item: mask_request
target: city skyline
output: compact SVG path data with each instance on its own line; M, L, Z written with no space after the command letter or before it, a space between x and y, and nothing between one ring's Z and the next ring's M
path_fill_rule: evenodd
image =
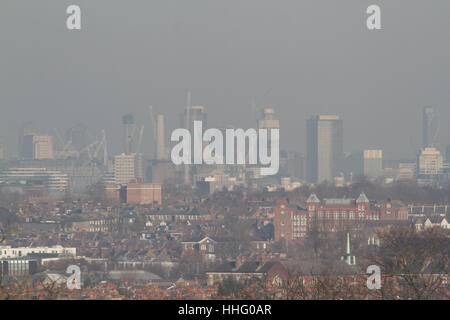
M252 106L276 108L283 131L294 133L294 137L281 138L281 148L304 152L306 148L303 126L307 118L317 114L338 114L346 121L344 150L372 148L383 149L385 159L412 159L422 145L422 110L425 105L439 109L442 119L450 119L449 94L444 84L449 83L450 67L447 57L450 53L447 43L442 40L450 26L445 14L450 8L449 3L429 4L418 1L408 1L410 15L421 14L421 20L408 23L396 17L403 14L404 6L400 3L382 3L388 13L383 18L383 31L373 34L364 29L361 13L367 7L365 2L332 4L314 1L287 4L279 7L268 1L240 4L233 2L208 5L201 1L194 1L188 6L179 2L160 4L144 4L128 9L120 1L108 1L109 13L104 13L103 6L106 2L80 2L86 15L85 28L76 34L68 34L63 25L55 28L61 18L56 14L70 2L63 1L57 5L45 0L37 4L20 1L5 1L1 13L10 12L0 20L0 35L4 41L4 49L1 54L0 101L2 111L9 116L0 119L0 141L7 155L17 153L17 133L28 120L51 135L54 128L66 128L83 123L96 133L105 128L110 144L110 152L117 154L122 150L120 117L131 112L142 124L149 124L146 107L153 104L156 113L165 115L167 129L177 127L179 114L184 108L186 91L191 90L193 94L192 105L203 105L208 111L211 127L230 126L247 128L255 126ZM143 148L147 154L151 149L151 130L145 130ZM449 128L442 126L441 137L450 136ZM313 17L325 13L327 18L318 20ZM235 22L231 28L227 23L232 15ZM110 18L122 17L118 23L112 23ZM40 18L35 21L29 18L29 13ZM441 140L442 147L449 143Z
M293 308L302 300L450 300L450 126L445 125L450 118L450 18L450 1L398 0L280 0L175 0L153 1L93 0L1 0L0 13L0 300L147 300L165 300L157 303L167 317L220 318L258 316L278 317L286 299Z
M75 141L78 142L76 147L80 150L87 147L101 136L103 128L89 128L82 123L74 124L67 128L56 128L46 130L35 126L33 122L28 121L20 128L21 130L15 138L16 142L16 146L12 148L7 148L5 153L5 146L10 147L8 144L1 143L3 154L3 158L10 159L23 158L23 143L22 139L28 137L49 137L52 141L54 151L60 151L66 147L64 143L73 141L73 132L82 128L84 147L80 142L79 137L75 137ZM137 139L146 141L139 141L141 152L150 157L156 158L158 139L158 134L163 130L163 137L165 145L170 145L169 137L171 128L167 129L166 121L167 117L164 113L158 113L154 120L146 115L147 119L141 120L138 124L143 134L145 125L150 128L143 139L139 137L140 133L137 129L133 119L132 129L126 129L124 122L126 118L133 117L133 114L127 113L118 119L119 126L117 130L122 131L120 142L109 143L113 145L114 149L112 154L116 155L126 151L125 153L130 153L134 148ZM413 160L417 155L420 150L428 146L438 147L444 155L446 151L446 148L450 145L450 141L446 142L441 136L441 131L439 123L437 130L435 122L440 120L436 120L436 108L428 106L422 108L422 126L417 128L417 134L422 136L421 146L417 147L414 152L403 157L396 157L391 155L383 158L390 160ZM359 148L349 145L349 143L343 143L343 152L349 153L357 150L362 151L368 149L377 149L382 150L386 155L386 150L381 147L371 147L372 145L379 146L382 144L371 144L363 145ZM430 116L433 117L433 123L429 130L433 130L433 142L428 144L425 142L427 138L427 127L426 123ZM315 114L305 121L305 127L301 130L306 131L307 126L306 124L311 118L323 116L336 116L342 118L338 115L326 113L327 114ZM300 152L307 156L307 142L304 149L294 149L284 148L281 150ZM179 115L179 121L184 121L186 111L184 108ZM193 105L191 110L208 110L203 106ZM265 110L276 110L274 107L266 108L258 108L261 114ZM114 129L106 135L111 136L117 135ZM431 110L432 115L428 115L424 110ZM280 141L281 146L286 145L281 137ZM124 142L124 129L128 142ZM60 132L64 132L64 137L63 139ZM257 116L256 122L261 121ZM237 127L229 124L228 127ZM162 124L162 129L157 128ZM289 132L284 134L289 137ZM242 129L247 129L252 127L245 127ZM124 144L128 145L125 150ZM174 125L173 130L178 127ZM218 123L211 119L213 123ZM206 120L206 111L201 111L205 113ZM343 138L344 142L348 139ZM277 123L280 123L277 117ZM343 135L345 138L345 129ZM305 142L308 138L305 136Z

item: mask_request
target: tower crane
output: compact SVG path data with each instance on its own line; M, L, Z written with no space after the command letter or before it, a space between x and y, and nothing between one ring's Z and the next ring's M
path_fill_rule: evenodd
M144 128L146 127L142 126L139 133L138 142L136 150L136 153L141 153L142 139L143 141Z
M154 107L150 106L148 108L152 127L153 135L153 140L154 156L156 159L157 149L157 135L156 120L153 112L153 108Z

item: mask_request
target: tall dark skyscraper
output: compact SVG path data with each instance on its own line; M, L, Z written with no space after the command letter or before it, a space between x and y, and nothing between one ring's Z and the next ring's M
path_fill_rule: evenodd
M438 147L439 120L438 115L432 107L425 107L423 110L423 148L430 147Z
M28 134L30 135L26 135L22 138L21 155L21 159L29 160L34 158L33 157L34 153L33 140L34 135Z
M331 115L321 115L313 117L307 121L307 180L311 183L320 183L324 181L333 182L334 178L340 174L343 158L343 123L339 116Z

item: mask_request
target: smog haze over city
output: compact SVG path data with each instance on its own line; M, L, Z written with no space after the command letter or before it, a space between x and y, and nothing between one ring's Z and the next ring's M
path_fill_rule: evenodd
M82 122L92 131L105 128L112 152L121 152L121 115L127 112L133 113L142 125L148 124L147 106L152 104L157 112L165 113L170 128L178 127L178 116L186 104L186 92L191 89L194 104L206 106L211 126L253 127L252 102L259 107L275 107L282 124L280 146L302 152L306 150L305 127L306 119L315 114L339 114L344 120L345 151L366 147L383 148L388 159L405 159L414 156L421 145L421 109L428 105L438 108L443 119L450 117L449 97L450 49L448 33L450 22L447 15L450 5L447 1L378 1L384 6L382 30L375 34L365 29L365 10L372 1L295 1L287 0L207 1L201 0L179 1L77 1L83 8L83 29L77 33L69 33L65 26L65 17L60 15L72 1L5 1L0 4L0 35L2 40L0 86L1 109L6 115L0 119L0 138L9 154L17 155L17 135L21 127L30 120L40 130L70 127ZM146 153L152 153L151 130L145 130L144 149ZM441 137L450 136L450 128L441 126Z
M301 300L450 300L450 125L450 2L417 0L153 0L1 0L0 9L0 300L146 300L145 310L161 310L171 319L233 319L239 316L280 317L282 311L298 312ZM412 312L413 305L401 305Z

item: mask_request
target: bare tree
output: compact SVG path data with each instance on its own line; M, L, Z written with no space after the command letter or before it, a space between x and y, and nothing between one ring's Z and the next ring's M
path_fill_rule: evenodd
M408 228L395 228L391 230L378 233L380 240L380 246L378 250L369 254L368 259L371 263L379 266L383 274L382 289L374 291L374 295L382 299L411 299L415 300L424 299L442 299L448 298L448 289L444 286L448 277L449 269L450 247L449 239L444 232L439 228L428 229L420 232L417 232Z

